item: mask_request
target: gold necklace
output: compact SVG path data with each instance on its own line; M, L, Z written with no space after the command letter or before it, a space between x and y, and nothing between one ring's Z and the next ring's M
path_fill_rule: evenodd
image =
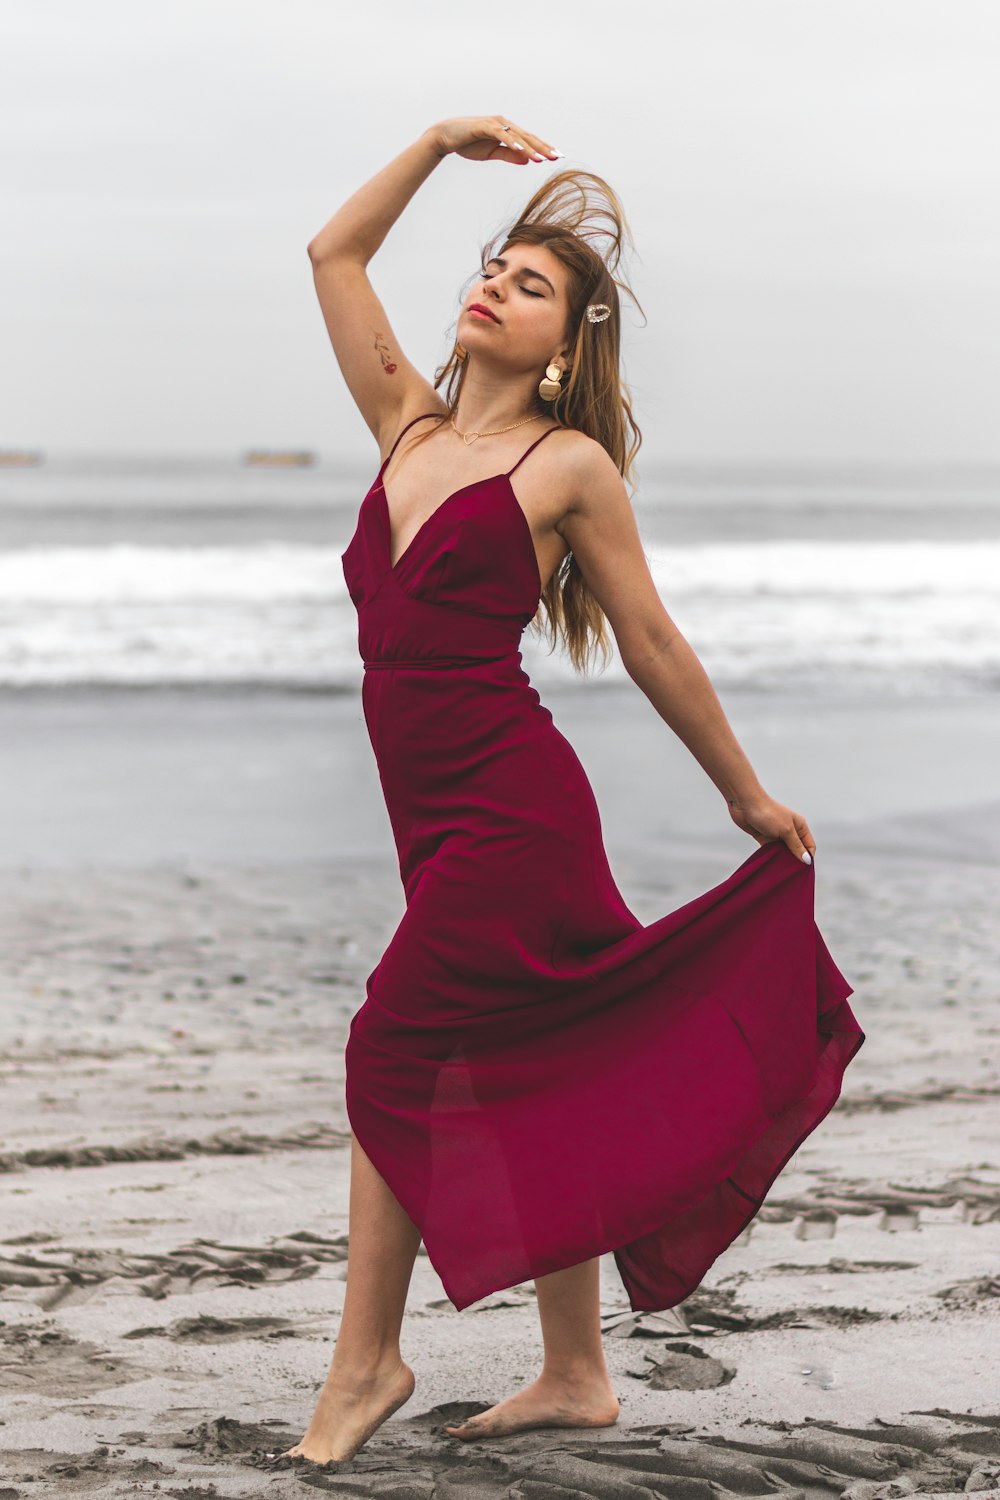
M454 414L452 414L450 420L454 430L468 446L482 436L497 435L511 430L533 420L537 420L537 414L532 414L518 422L502 428L486 432L482 432L470 430L463 434L457 427Z

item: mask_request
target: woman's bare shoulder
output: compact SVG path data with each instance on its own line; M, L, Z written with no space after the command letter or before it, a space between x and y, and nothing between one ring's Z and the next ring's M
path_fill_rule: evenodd
M398 436L421 416L444 418L448 417L448 408L440 396L428 382L421 382L421 388L407 398L402 405L388 416L385 425L378 433L380 456L384 460L392 448ZM423 430L423 424L414 428L414 433Z
M549 455L578 475L597 474L609 463L614 467L611 457L600 443L580 430L556 424L546 430L546 435L550 432L559 432L563 435L556 441L546 445L550 451Z
M586 495L593 495L595 491L624 490L624 482L616 463L606 449L599 441L576 429L567 429L567 437L560 442L561 455L569 489L575 504Z

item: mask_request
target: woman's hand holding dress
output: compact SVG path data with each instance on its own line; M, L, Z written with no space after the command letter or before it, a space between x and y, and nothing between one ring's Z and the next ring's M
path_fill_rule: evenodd
M794 855L801 860L806 853L809 864L817 846L804 816L765 795L752 803L743 804L731 799L728 804L731 817L739 828L753 837L761 844L777 840L783 840Z

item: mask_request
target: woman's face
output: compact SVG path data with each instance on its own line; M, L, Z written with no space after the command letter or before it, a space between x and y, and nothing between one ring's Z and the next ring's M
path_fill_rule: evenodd
M457 329L459 340L470 353L494 354L522 369L543 367L563 348L569 308L567 269L551 252L537 245L519 243L507 246L500 256L487 262L465 298ZM491 317L475 309L484 307Z

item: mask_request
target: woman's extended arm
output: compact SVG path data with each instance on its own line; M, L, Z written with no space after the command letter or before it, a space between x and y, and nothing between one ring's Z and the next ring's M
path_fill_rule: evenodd
M781 839L799 859L815 852L815 841L804 817L767 795L734 734L708 676L695 653L665 609L652 578L628 493L613 460L598 443L587 441L576 449L575 499L557 528L569 545L590 589L611 623L625 669L663 719L687 747L725 798L732 820L760 843Z
M316 289L328 333L344 379L365 421L383 449L409 417L442 408L440 396L403 353L384 307L367 278L366 267L415 193L445 156L452 153L477 161L498 160L520 165L561 154L521 127L505 128L500 116L449 119L431 126L348 199L307 245Z
M626 664L629 675L707 773L726 800L733 822L761 842L781 838L797 857L815 852L815 841L803 816L775 801L764 790L731 727L709 677L689 642L664 613L669 628L659 645L651 645L648 654L631 656Z

